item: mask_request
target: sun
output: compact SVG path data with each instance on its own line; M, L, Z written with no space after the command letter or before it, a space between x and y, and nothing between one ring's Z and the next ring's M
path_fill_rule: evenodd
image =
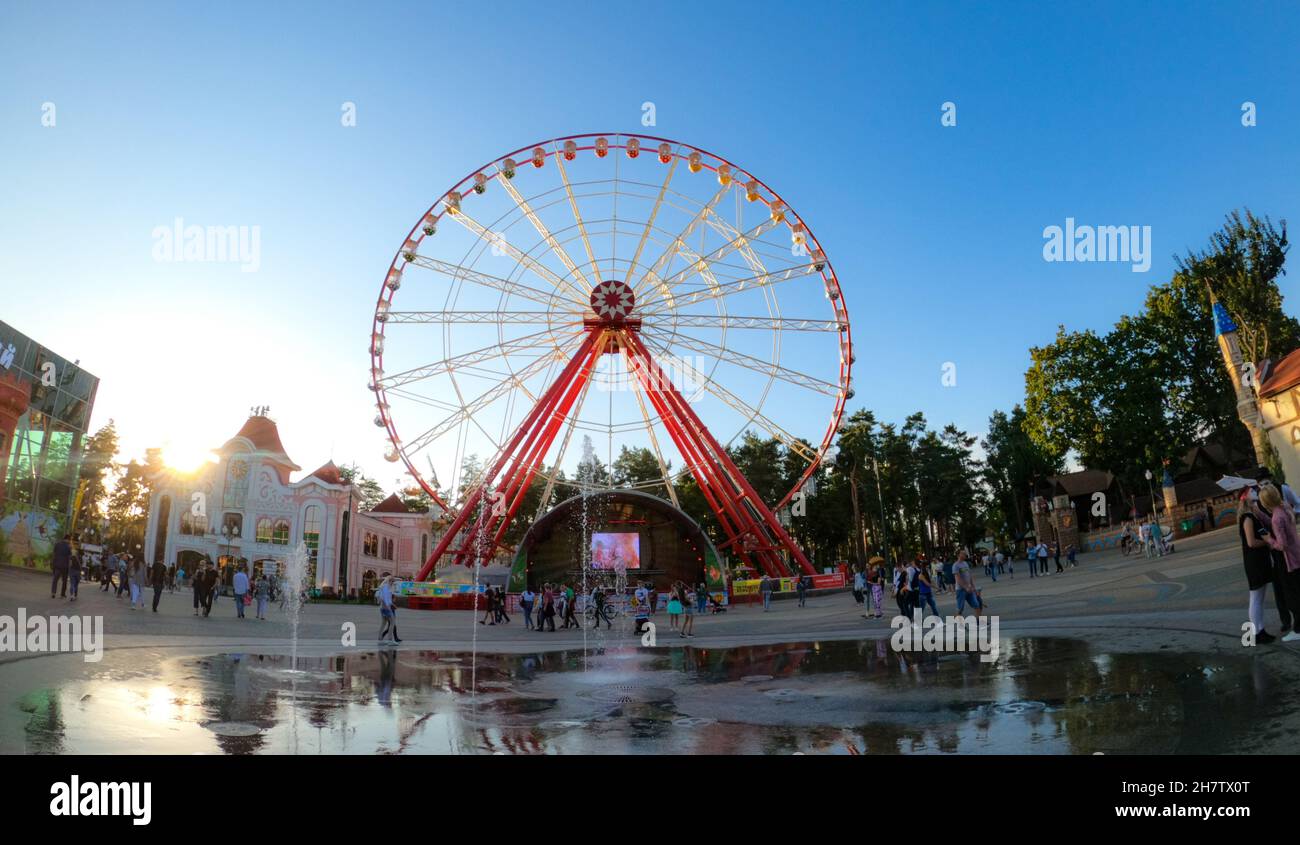
M169 444L163 447L162 458L164 463L167 467L182 473L193 473L199 469L205 464L213 461L214 457L210 449Z

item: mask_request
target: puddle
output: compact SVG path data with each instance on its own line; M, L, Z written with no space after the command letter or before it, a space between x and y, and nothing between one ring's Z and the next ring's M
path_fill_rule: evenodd
M102 663L67 675L73 663L22 661L0 667L0 749L6 753L340 753L570 753L837 753L1227 753L1287 732L1291 711L1284 704L1287 685L1267 658L1238 654L1104 653L1077 639L1004 638L1001 657L991 664L967 655L898 656L881 640L712 648L578 650L519 655L479 655L387 650L302 658L291 673L286 656L271 654L184 655L140 649L109 651Z

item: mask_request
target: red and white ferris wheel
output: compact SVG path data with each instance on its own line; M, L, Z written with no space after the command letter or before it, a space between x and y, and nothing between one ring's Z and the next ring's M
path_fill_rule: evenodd
M371 345L372 382L378 409L375 420L392 441L386 459L402 463L422 488L457 516L417 577L425 579L445 554L466 565L495 554L530 485L543 485L542 508L558 489L575 485L579 447L601 463L607 483L655 490L677 501L674 481L687 472L694 477L726 536L718 546L772 576L813 568L775 516L816 469L834 437L851 390L852 347L848 314L836 275L806 221L753 173L705 150L658 137L611 133L562 137L521 148L478 168L440 197L411 229L389 267L377 301ZM777 502L764 502L726 453L745 432L779 440L798 467L796 482ZM625 448L653 456L659 472L631 483L609 474ZM795 432L820 434L820 441L808 441Z

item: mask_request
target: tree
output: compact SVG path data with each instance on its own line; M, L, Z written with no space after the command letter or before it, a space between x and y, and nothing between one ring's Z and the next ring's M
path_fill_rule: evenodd
M118 450L118 438L114 422L111 418L109 422L84 441L81 465L79 471L79 481L86 485L75 521L80 528L88 528L97 524L104 514L103 509L110 492L106 476L115 469L114 458Z
M341 466L339 473L340 477L344 482L355 485L361 493L361 500L358 505L360 511L370 511L387 497L379 483L365 474L356 463Z
M1178 261L1178 270L1211 291L1227 310L1237 325L1242 351L1248 361L1258 362L1268 357L1273 348L1285 354L1300 344L1300 323L1282 312L1282 296L1276 279L1285 274L1284 265L1289 246L1285 220L1280 221L1281 231L1276 230L1268 217L1258 218L1248 208L1244 212L1234 211L1226 216L1223 227L1211 235L1209 248L1199 253L1190 251Z
M990 520L990 528L997 533L1007 535L1002 539L1015 539L1030 526L1029 489L1033 481L1061 473L1063 466L1064 452L1053 452L1032 440L1025 429L1026 413L1018 403L1009 415L998 409L989 418L988 432L981 442L985 457L982 475L990 493L989 509L996 512Z
M662 498L668 498L664 476L654 452L645 447L633 448L623 445L612 466L612 476L614 487L636 488ZM665 463L666 468L671 471L671 463Z

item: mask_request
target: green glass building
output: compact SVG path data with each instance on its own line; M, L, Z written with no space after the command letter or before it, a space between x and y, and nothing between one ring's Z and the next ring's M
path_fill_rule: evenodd
M90 420L99 379L79 366L43 346L4 322L0 322L0 465L5 469L0 501L0 564L48 570L54 542L68 525L76 502L83 443Z

